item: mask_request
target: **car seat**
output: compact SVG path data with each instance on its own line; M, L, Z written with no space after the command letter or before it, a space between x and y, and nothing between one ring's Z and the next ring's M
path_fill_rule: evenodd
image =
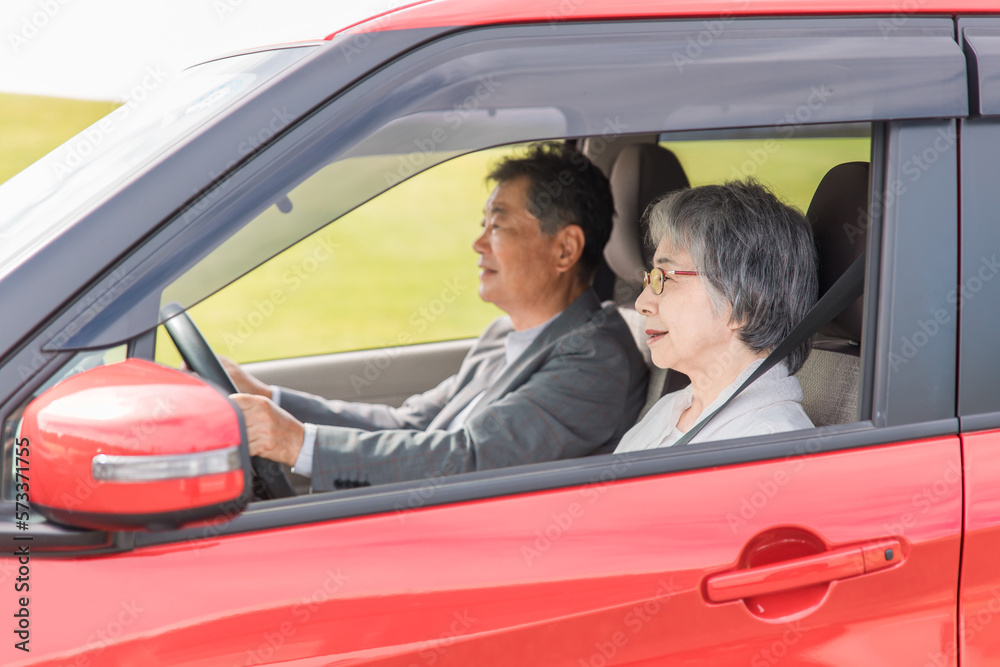
M815 426L853 422L859 420L860 348L863 314L863 298L859 298L822 329L814 339L812 353L797 375L804 393L803 407ZM807 218L812 225L819 258L819 291L821 296L866 249L867 242L870 165L866 162L852 162L838 165L829 170L818 186L808 209Z
M651 370L646 403L640 416L644 414L665 391L674 391L687 385L690 380L683 374L654 367L651 362L649 349L645 342L645 317L634 310L634 303L642 289L642 272L651 265L654 250L646 242L648 230L644 214L650 203L662 196L676 190L689 187L689 182L676 156L670 151L656 144L634 144L624 148L614 162L609 178L616 211L612 233L604 252L606 262L616 277L613 297L637 344Z

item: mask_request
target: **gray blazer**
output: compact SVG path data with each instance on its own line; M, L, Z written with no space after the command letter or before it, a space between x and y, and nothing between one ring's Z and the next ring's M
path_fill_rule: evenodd
M319 424L313 460L312 488L319 491L367 483L378 484L612 452L620 438L635 422L645 399L647 368L629 330L613 304L602 305L593 291L589 289L547 326L516 361L489 383L505 359L505 338L512 328L508 317L496 319L475 342L457 373L426 393L411 396L399 407L332 400L282 388L280 405L303 422ZM443 430L484 388L487 392L466 418L461 429Z

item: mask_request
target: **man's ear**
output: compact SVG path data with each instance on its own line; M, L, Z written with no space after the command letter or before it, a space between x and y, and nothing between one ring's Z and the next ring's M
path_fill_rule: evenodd
M582 255L585 244L585 236L581 227L575 224L568 224L556 233L556 269L561 272L568 271L574 268Z

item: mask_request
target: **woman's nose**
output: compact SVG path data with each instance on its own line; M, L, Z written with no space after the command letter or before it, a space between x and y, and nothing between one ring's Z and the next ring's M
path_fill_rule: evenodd
M640 313L646 316L654 315L656 313L657 301L656 295L653 294L651 286L646 286L637 298L635 302L635 309Z

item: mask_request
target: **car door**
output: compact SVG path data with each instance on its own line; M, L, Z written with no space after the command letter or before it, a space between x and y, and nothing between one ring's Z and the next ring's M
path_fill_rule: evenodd
M864 228L867 250L859 410L854 423L685 448L606 456L258 503L226 522L153 533L73 531L46 523L34 529L49 551L37 550L31 565L33 656L4 651L20 664L456 664L748 664L958 664L954 652L962 521L962 454L955 408L957 308L948 298L958 272L956 119L967 115L965 61L949 20L915 18L887 34L874 19L727 20L721 33L699 20L503 26L460 32L409 53L335 99L220 180L182 225L173 218L93 289L113 296L83 322L71 311L37 335L64 355L126 343L129 355L152 358L159 301L179 293L188 307L206 294L184 282L207 256L228 257L225 242L296 184L329 165L339 179L369 158L383 189L391 184L377 159L422 155L428 163L487 146L546 138L588 137L607 146L622 135L700 130L722 139L729 128L750 126L796 134L827 123L867 123L871 136L872 199L853 223ZM412 151L413 140L439 128L444 135L428 149ZM47 378L31 376L18 401ZM363 178L343 188L371 187ZM12 398L3 417L12 424Z
M960 31L974 76L969 78L975 101L970 111L976 116L962 122L961 185L961 277L953 295L961 314L959 362L958 412L962 428L963 456L966 474L965 522L960 599L961 627L959 642L963 665L985 665L1000 660L1000 635L997 631L997 616L1000 611L1000 576L997 571L995 555L1000 537L997 484L1000 475L997 454L1000 443L1000 404L996 392L998 367L995 330L1000 304L1000 280L994 280L1000 271L1000 243L996 220L996 192L991 186L994 151L1000 141L1000 129L996 117L1000 110L996 97L997 58L1000 54L1000 22L996 17L959 20Z

